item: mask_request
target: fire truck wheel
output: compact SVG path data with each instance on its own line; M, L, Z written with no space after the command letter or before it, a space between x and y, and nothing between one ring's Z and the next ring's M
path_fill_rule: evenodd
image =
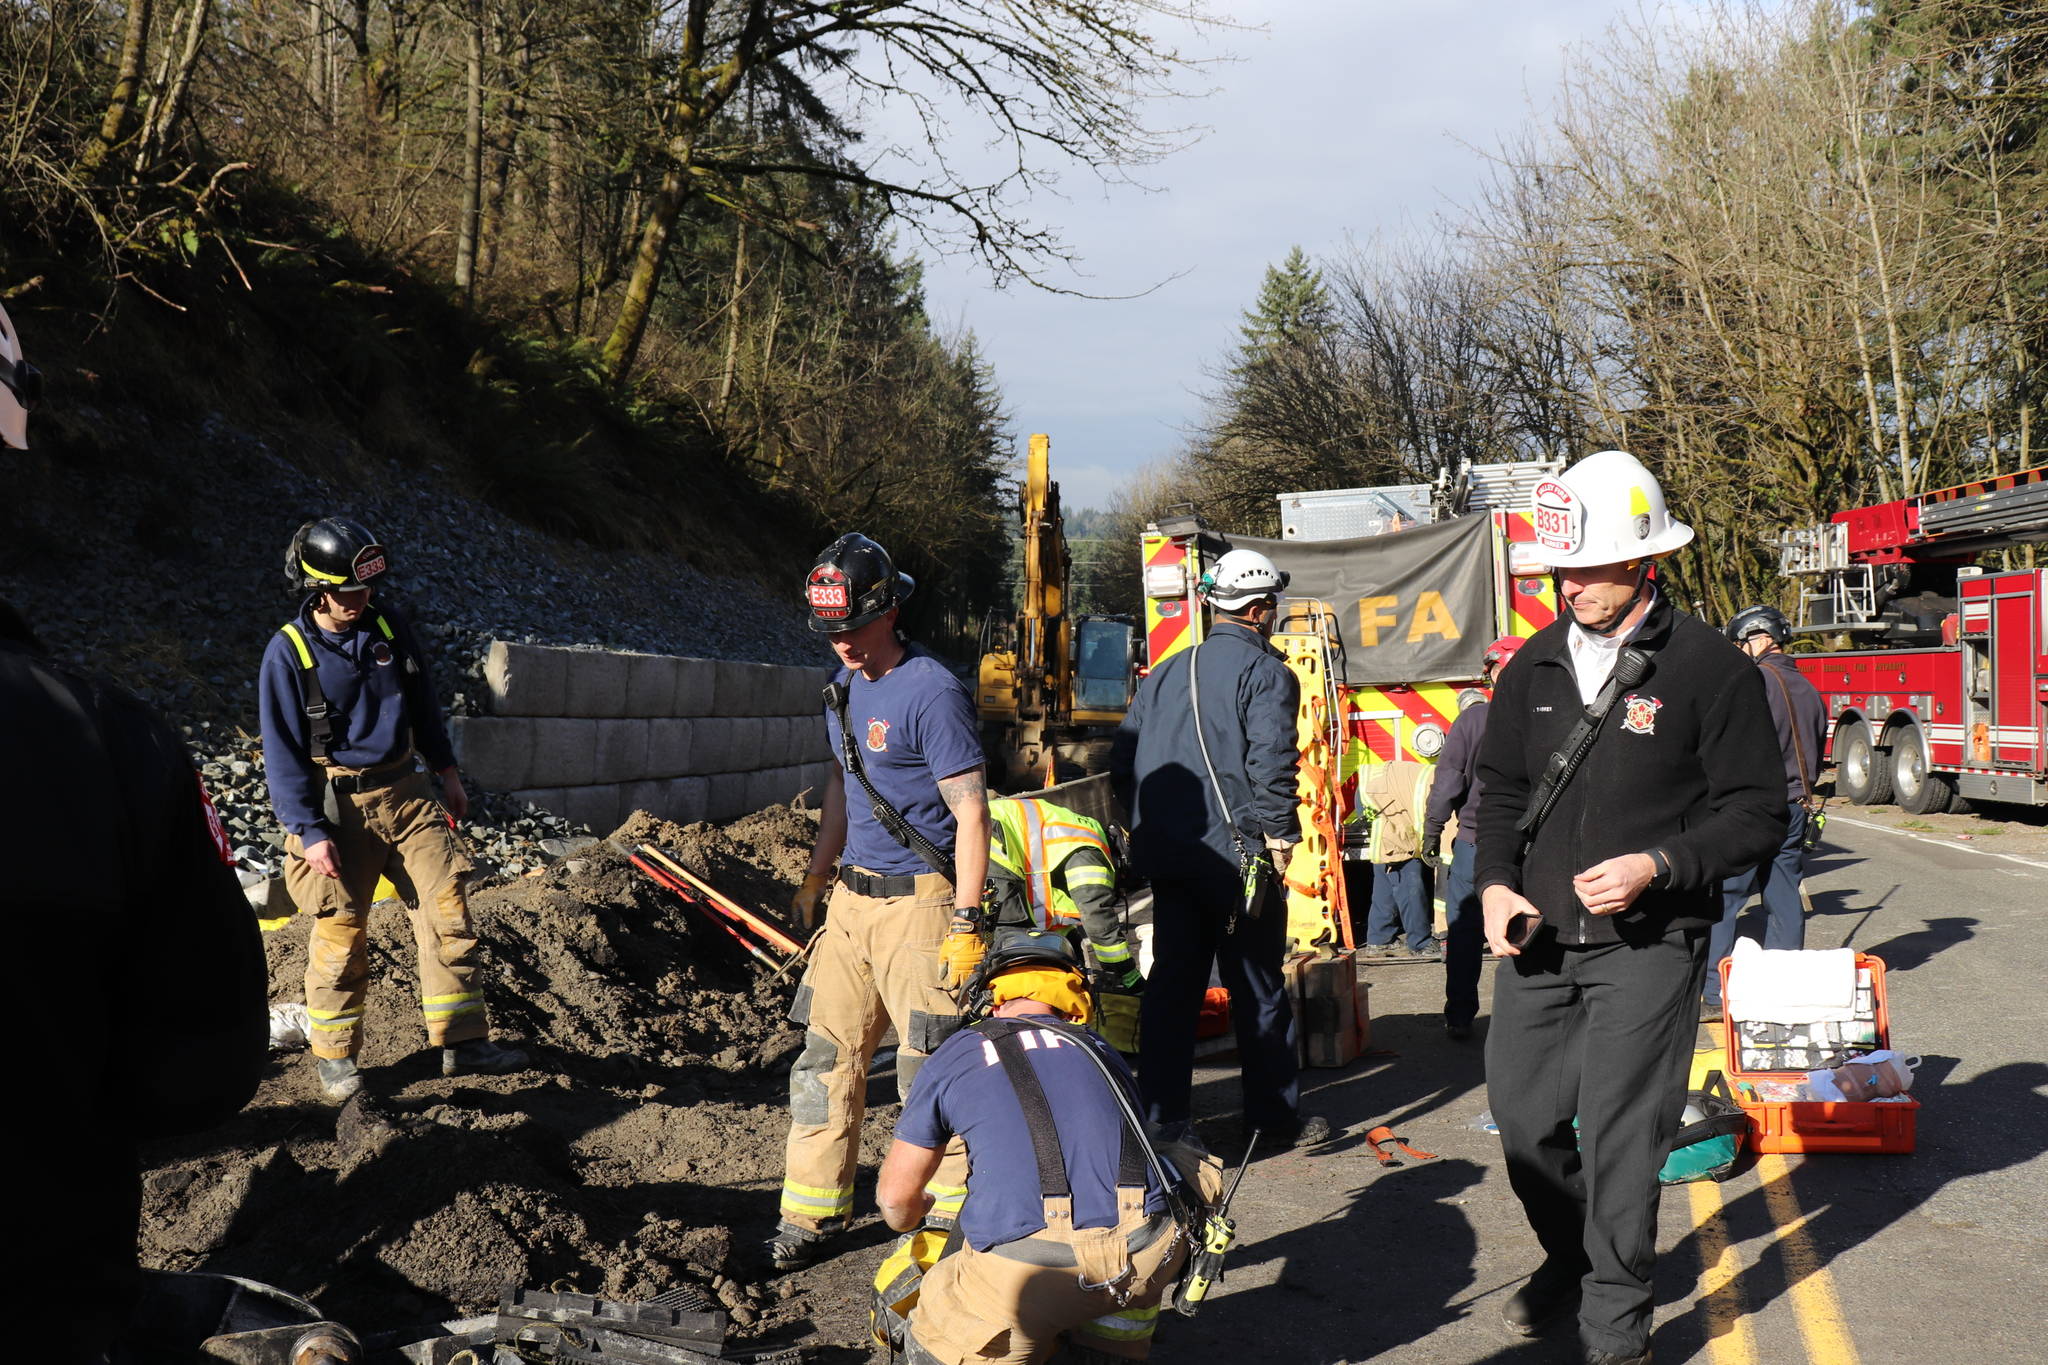
M1838 790L1847 801L1863 805L1881 805L1891 800L1893 772L1887 755L1878 751L1871 742L1868 727L1860 721L1851 721L1842 727L1835 744Z
M1950 810L1954 804L1955 788L1946 776L1929 771L1925 740L1918 728L1909 725L1895 731L1892 747L1892 782L1898 804L1906 811L1916 814L1941 813Z

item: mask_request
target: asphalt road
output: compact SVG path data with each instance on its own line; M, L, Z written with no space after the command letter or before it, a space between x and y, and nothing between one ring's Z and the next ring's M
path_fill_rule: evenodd
M1662 1365L1872 1365L1905 1361L2025 1363L2048 1361L2048 1336L2036 1318L2048 1289L2048 861L1837 819L1809 872L1808 947L1854 946L1886 961L1894 1045L1921 1056L1917 1150L1911 1155L1832 1154L1755 1157L1730 1181L1667 1189L1662 1200L1654 1358ZM1198 1319L1163 1322L1155 1359L1411 1364L1577 1361L1572 1331L1526 1342L1500 1327L1497 1308L1540 1257L1507 1185L1495 1137L1471 1125L1487 1107L1480 1040L1453 1044L1440 1032L1441 967L1419 964L1370 967L1374 1055L1344 1069L1306 1072L1308 1104L1347 1130L1330 1147L1264 1159L1247 1176L1236 1211L1241 1235L1224 1284ZM1214 1143L1234 1132L1235 1067L1207 1067L1198 1077L1198 1107ZM1380 1167L1361 1137L1384 1123L1435 1159Z

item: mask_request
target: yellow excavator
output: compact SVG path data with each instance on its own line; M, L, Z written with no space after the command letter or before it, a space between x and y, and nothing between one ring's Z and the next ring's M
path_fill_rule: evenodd
M1019 491L1023 557L1017 613L1005 622L992 619L984 625L977 694L984 744L1001 789L1015 791L1053 785L1062 762L1092 771L1108 738L1128 708L1134 683L1136 629L1131 619L1109 616L1072 617L1067 610L1071 558L1063 527L1058 484L1050 478L1049 437L1036 433L1029 440L1026 474Z

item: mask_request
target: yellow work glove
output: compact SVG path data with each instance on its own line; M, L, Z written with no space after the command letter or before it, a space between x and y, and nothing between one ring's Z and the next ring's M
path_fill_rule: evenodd
M1118 992L1101 992L1096 997L1097 1012L1094 1025L1100 1037L1119 1053L1134 1054L1138 1052L1140 995Z
M806 934L815 929L820 918L825 894L832 882L832 875L828 872L811 872L806 875L799 890L795 894L790 903L790 911Z
M943 941L940 951L940 984L950 992L959 993L979 968L987 953L987 940L973 927L961 927L957 921L956 926Z

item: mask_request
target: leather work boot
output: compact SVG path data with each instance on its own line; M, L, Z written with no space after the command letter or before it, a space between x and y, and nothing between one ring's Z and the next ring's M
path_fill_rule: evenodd
M501 1046L487 1039L472 1039L442 1049L442 1074L449 1077L467 1074L504 1074L525 1068L529 1061L528 1054L522 1050Z
M351 1058L330 1059L316 1056L314 1060L316 1072L325 1098L338 1103L345 1101L362 1090L362 1082L357 1063Z
M1646 1346L1641 1353L1624 1356L1599 1349L1587 1349L1585 1356L1585 1365L1652 1365L1652 1357L1650 1349Z
M1274 1152L1311 1147L1330 1141L1334 1133L1328 1119L1321 1115L1305 1115L1292 1133L1285 1130L1262 1130L1257 1145L1258 1152Z
M786 1222L779 1222L775 1231L762 1247L769 1262L775 1269L784 1271L800 1269L832 1255L838 1240L838 1234L805 1228Z
M1533 1278L1514 1293L1502 1307L1501 1316L1503 1324L1518 1335L1534 1336L1566 1314L1575 1314L1580 1302L1580 1286L1576 1281L1558 1290L1542 1285L1539 1278Z

